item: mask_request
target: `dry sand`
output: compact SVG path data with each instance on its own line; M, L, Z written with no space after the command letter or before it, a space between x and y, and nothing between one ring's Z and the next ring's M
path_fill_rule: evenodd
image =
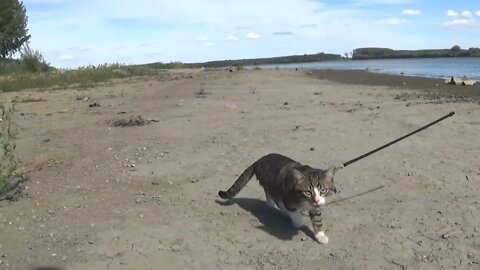
M42 266L52 266L61 269L445 269L480 269L480 106L476 94L454 94L466 88L448 88L425 79L373 75L379 79L365 80L369 73L316 72L309 76L303 71L260 70L240 72L185 70L154 78L126 79L92 89L33 92L1 93L1 101L42 98L47 101L18 103L16 119L19 128L18 153L23 163L34 162L22 197L16 202L0 201L0 269L31 269ZM411 131L450 112L457 111L454 117L338 172L336 180L340 193L329 198L330 203L383 186L375 191L325 206L323 217L330 244L322 245L310 239L310 225L297 232L287 219L266 207L260 186L253 179L231 204L218 201L217 190L228 188L243 170L262 155L272 152L285 154L300 162L320 167L341 163ZM146 123L142 126L116 127L112 124L119 123Z

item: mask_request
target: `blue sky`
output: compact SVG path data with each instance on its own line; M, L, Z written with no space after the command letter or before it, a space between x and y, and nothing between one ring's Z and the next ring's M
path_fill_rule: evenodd
M48 62L57 67L76 67L84 65L119 62L128 64L172 61L195 62L214 60L277 56L297 54L325 52L342 54L358 47L373 46L400 49L448 48L459 44L462 48L480 47L480 0L275 0L84 0L23 0L29 19L29 32L32 36L31 47L40 50Z

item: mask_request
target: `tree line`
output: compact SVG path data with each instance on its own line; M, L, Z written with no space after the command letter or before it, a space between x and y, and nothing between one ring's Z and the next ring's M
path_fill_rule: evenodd
M307 62L315 62L322 61L337 60L342 59L342 56L338 54L330 54L321 52L316 54L310 54L296 55L276 57L264 58L243 59L231 60L227 60L213 61L198 63L193 63L185 64L185 66L190 68L209 67L217 67L240 66L255 66L259 65L280 64Z
M413 50L395 50L388 48L376 48L378 47L358 48L353 50L352 57L353 60L368 59L380 59L403 58L427 58L450 57L480 57L480 48L473 47L468 49L462 49L460 46L456 45L449 49L435 49Z
M5 59L16 53L30 38L29 33L28 35L26 10L22 3L17 0L1 0L0 3L0 58Z
M46 62L41 53L37 50L32 49L29 45L29 40L31 36L29 35L27 26L28 22L28 18L26 14L26 10L22 2L18 0L0 0L0 75L18 72L31 72L46 71L51 69L50 65ZM13 58L11 57L18 53L19 58Z

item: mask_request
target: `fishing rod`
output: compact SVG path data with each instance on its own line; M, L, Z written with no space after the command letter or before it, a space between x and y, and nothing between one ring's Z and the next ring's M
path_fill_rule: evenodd
M421 131L446 119L447 118L451 117L456 113L452 111L448 114L424 126L418 129L399 138L390 142L371 151L359 156L340 165L338 168L342 169L351 164L371 155L379 151L396 143L404 139Z

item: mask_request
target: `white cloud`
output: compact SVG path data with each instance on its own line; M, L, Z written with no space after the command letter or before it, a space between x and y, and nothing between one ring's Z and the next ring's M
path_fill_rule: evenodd
M228 35L226 39L229 41L237 41L240 39L238 37L231 35L229 37Z
M271 34L278 36L290 36L294 34L293 32L287 31L277 31L279 32L274 32Z
M393 19L389 19L379 20L376 22L383 23L391 25L400 25L408 23L408 20L392 18Z
M252 29L252 26L237 26L236 25L235 30L248 30Z
M413 0L351 0L352 4L356 5L357 6L361 6L372 5L383 4L396 5L407 4L413 2Z
M317 24L302 24L304 25L300 25L297 27L302 28L313 28L317 27Z
M407 10L403 10L402 13L402 14L407 15L420 15L422 14L420 10L406 9Z
M425 47L451 46L451 37L434 33L419 33L414 29L405 29L401 25L408 22L409 17L400 13L408 8L417 8L411 4L420 0L346 0L338 1L316 0L255 0L233 1L203 0L184 0L180 6L176 1L158 0L81 0L24 0L29 14L29 30L33 47L38 48L53 65L61 67L73 67L90 63L95 64L110 62L145 63L161 61L166 62L172 61L197 62L219 59L230 59L264 57L282 55L324 52L341 53L357 47L380 46L402 49ZM462 47L475 46L467 43L474 42L473 35L465 36L460 32L458 40L463 40ZM407 4L387 8L395 8L397 14L385 16L385 5ZM444 21L458 19L466 19L459 14L464 8L473 11L471 7L457 8L459 17L445 17ZM293 31L295 38L284 38L278 43L279 34L294 37L281 30ZM33 3L63 3L45 7L34 4ZM84 52L67 49L72 47L83 48L92 48ZM69 55L74 59L61 61L60 57ZM380 24L373 18L386 18ZM451 25L457 25L462 23L452 21ZM415 23L422 24L421 17ZM475 23L479 22L479 17L475 17ZM363 5L369 8L357 8ZM447 12L447 7L440 12Z
M449 27L450 26L471 26L475 23L471 20L465 19L456 19L454 20L445 22L444 25L445 26Z
M473 15L470 11L466 10L465 9L462 13L462 16L466 18L472 18L473 16Z
M452 17L454 17L458 15L457 12L456 12L452 10L448 10L447 12L447 16Z
M474 27L476 26L476 22L473 13L468 10L463 10L460 14L462 18L454 19L444 22L443 26L448 27L452 27L456 28L461 27ZM447 16L454 17L458 16L459 14L451 10L447 11Z
M66 61L74 59L75 58L71 55L66 54L62 55L59 57L59 60Z
M478 15L480 18L480 10L479 10L475 13L477 17Z
M251 32L251 33L246 34L246 38L249 39L259 39L260 37L260 35L256 33Z

